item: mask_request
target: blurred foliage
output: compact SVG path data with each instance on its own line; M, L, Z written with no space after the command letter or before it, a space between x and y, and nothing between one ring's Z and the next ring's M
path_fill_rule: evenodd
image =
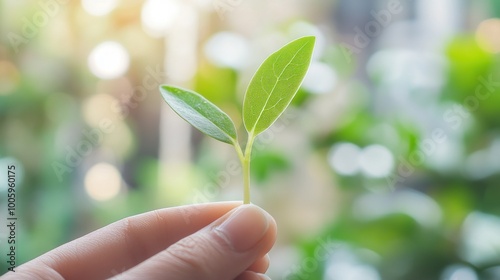
M383 280L399 279L416 280L425 279L455 279L443 276L443 268L458 263L469 267L478 274L477 278L463 278L467 279L498 279L499 275L491 269L500 266L500 253L488 263L482 265L469 262L461 251L463 239L463 223L469 214L476 211L500 215L498 200L500 199L498 171L491 175L478 179L472 178L463 172L467 167L465 162L461 162L457 171L447 174L424 163L406 180L395 188L411 187L424 193L433 199L439 206L442 216L442 221L438 226L428 227L418 223L412 216L398 211L370 220L361 220L353 214L355 201L365 192L359 189L374 182L358 176L339 176L339 181L345 192L342 211L330 227L325 229L323 234L301 244L303 265L290 279L339 279L326 277L325 268L329 266L328 260L318 259L317 253L323 244L322 240L332 240L345 246L368 249L376 255L375 259L363 260L363 254L353 251L360 262L376 266ZM468 122L469 116L471 124L464 127L465 138L460 139L462 147L469 156L478 150L488 148L498 137L500 102L499 72L500 62L498 54L488 53L478 46L474 37L467 35L459 35L448 44L445 52L449 65L448 75L441 93L439 103L446 104L451 101L462 106ZM378 118L366 105L350 111L357 116L338 127L325 137L317 140L317 148L322 149L339 142L349 142L362 147L379 141L368 132L374 127L382 123L389 123L397 132L400 141L406 144L404 150L391 147L394 153L404 158L419 150L420 143L424 138L416 124L390 118L384 119ZM320 265L314 266L307 263L308 259L316 260ZM480 86L481 94L487 97L476 97Z
M276 151L256 151L252 156L252 168L251 172L253 177L256 181L261 183L264 182L269 181L269 177L273 174L279 174L279 172L286 172L290 170L291 164L287 158L284 154Z
M324 93L314 92L317 79L301 89L292 103L295 115L254 153L252 175L259 204L276 216L280 229L278 246L299 253L298 259L272 258L280 269L272 277L277 279L289 272L287 279L344 280L334 273L350 272L353 280L414 280L429 279L454 280L450 271L472 271L476 275L462 280L500 280L499 226L500 219L500 55L483 48L477 39L476 26L487 18L500 17L500 1L493 0L454 4L462 8L456 32L440 42L439 48L430 48L433 31L417 25L416 4L408 6L380 37L372 38L367 46L348 58L341 43L352 42L357 33L351 30L372 20L371 10L384 7L384 1L345 1L286 2L287 8L269 16L265 9L252 10L251 5L236 8L226 20L215 20L216 13L203 11L202 35L207 38L223 30L245 36L250 51L244 54L247 62L238 67L217 64L217 60L202 52L205 41L200 42L198 64L193 77L187 84L227 111L241 130L240 112L244 88L256 66L254 61L290 38L311 33L320 36L317 61L332 71L333 88ZM122 5L106 17L87 16L78 1L64 6L64 12L16 51L8 40L9 31L21 33L24 25L17 18L30 17L39 10L35 4L0 1L0 163L15 161L21 170L18 215L20 219L18 261L23 263L61 244L123 217L158 208L193 202L194 195L216 185L206 200L239 199L239 175L225 177L231 157L225 149L192 130L182 141L189 141L190 152L186 162L167 163L159 156L165 147L181 133L182 129L161 138L161 100L155 87L146 91L144 99L134 103L130 91L141 84L148 73L145 67L165 60L164 45L169 40L148 35L141 27L140 10L141 1ZM123 77L107 80L94 77L88 68L88 56L96 44L111 38L126 46L131 56L129 69ZM377 145L389 152L392 163L389 174L374 176L360 166L344 174L332 164L332 155L342 142L355 146L358 158L369 146ZM120 191L111 199L102 201L92 198L85 186L86 174L99 162L111 163L121 174ZM67 163L68 152L87 139L83 132L96 127L91 118L109 117L117 129L82 157L80 163L59 175L54 168L54 162ZM435 129L441 129L447 138L426 155L423 146ZM112 103L91 103L91 97L104 94ZM376 170L385 164L382 157L375 157L370 164ZM337 11L350 16L341 23L331 16ZM221 57L231 56L235 42L230 42ZM420 153L424 154L423 162L407 164ZM362 160L345 157L340 160L343 165ZM5 206L5 191L0 184L0 204ZM2 256L0 270L5 272L6 264ZM284 3L269 6L271 12ZM398 176L394 186L388 182Z

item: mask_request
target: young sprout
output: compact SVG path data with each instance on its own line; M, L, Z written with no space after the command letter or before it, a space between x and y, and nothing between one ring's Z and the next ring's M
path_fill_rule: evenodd
M170 85L160 85L160 91L167 104L182 118L205 134L218 140L234 146L242 165L244 192L244 204L250 203L250 163L252 148L255 138L272 125L288 106L298 90L309 67L315 43L315 37L309 36L294 40L269 56L258 69L251 80L244 97L242 116L244 125L248 134L246 145L244 151L239 143L235 126L230 117L215 105L196 92Z

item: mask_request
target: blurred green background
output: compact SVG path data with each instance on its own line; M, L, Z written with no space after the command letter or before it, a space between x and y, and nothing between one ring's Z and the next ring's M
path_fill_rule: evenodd
M233 0L102 0L50 0L30 1L0 1L0 122L1 272L6 271L6 165L17 165L18 264L23 263L57 246L121 218L157 208L212 201L242 199L241 174L234 171L237 160L232 147L204 137L173 113L164 103L156 87L166 82L194 89L221 107L242 128L239 117L244 89L262 60L288 41L308 34L318 37L314 60L292 107L254 145L252 200L275 216L279 227L278 242L270 254L272 261L268 274L274 279L385 280L399 279L412 280L432 279L451 280L500 279L500 2L495 0L462 1L454 0L390 0L384 1L334 0L255 1Z

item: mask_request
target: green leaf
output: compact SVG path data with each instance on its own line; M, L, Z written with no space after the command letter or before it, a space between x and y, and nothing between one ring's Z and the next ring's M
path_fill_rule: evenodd
M228 115L218 108L218 107L196 92L168 85L160 85L160 91L164 99L171 108L182 118L205 134L223 142L234 145L237 141L237 136L235 127Z
M254 136L264 131L275 122L278 117L282 114L293 98L300 86L309 66L314 48L315 37L310 36L296 39L268 57L259 68L249 84L245 97L243 107L243 118L244 124L248 132Z

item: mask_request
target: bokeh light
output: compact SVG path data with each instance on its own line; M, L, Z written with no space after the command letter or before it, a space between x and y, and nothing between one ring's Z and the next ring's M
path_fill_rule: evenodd
M359 158L360 162L360 166L363 173L368 176L377 178L384 177L390 174L393 169L394 165L394 159L392 154L386 147L379 145L371 145L364 148L361 153Z
M327 265L324 279L335 280L382 280L377 270L371 265L361 262L353 251L353 250L345 246L339 245L339 247L332 252Z
M332 147L328 155L328 161L334 170L341 175L354 175L361 171L365 175L369 177L380 178L388 176L394 167L394 158L391 152L386 147L376 144L368 146L362 149L359 147L351 143L338 143Z
M486 51L493 53L500 53L500 18L492 18L483 21L480 23L476 31L476 39L481 48L482 48Z
M447 267L446 269L445 269L440 280L478 280L478 277L475 271L470 267L463 265L458 264Z
M328 154L328 161L330 165L335 171L341 175L355 175L360 169L359 161L359 157L361 150L358 146L350 143L338 143L332 147Z
M334 263L328 266L326 272L326 279L333 280L343 280L347 279L352 280L379 280L381 279L376 269L372 266L367 265L358 263L345 261L346 262L340 262Z
M214 34L206 43L204 47L204 53L209 60L216 65L222 67L227 67L237 69L241 69L247 65L250 53L249 42L242 36L234 33L226 32L219 32L221 33Z
M336 85L338 80L336 72L327 64L313 61L310 66L302 85L305 89L312 93L319 94L323 94L332 92Z
M121 187L122 181L120 173L116 167L108 163L98 163L90 168L86 174L84 181L85 189L88 195L93 199L97 201L104 201L109 200L115 197L119 194Z
M120 44L116 42L110 41L106 41L96 46L91 52L88 59L88 65L92 73L99 78L104 79L112 79L117 78L123 75L128 69L130 61L129 55L126 49Z
M405 190L389 193L369 193L361 196L353 203L353 212L356 217L361 220L374 220L396 213L400 213L408 215L425 227L434 227L438 225L442 218L442 211L437 203L432 198L421 192Z
M165 35L167 30L173 27L175 22L179 16L182 8L181 3L177 0L147 0L143 5L141 13L141 19L142 25L145 31L150 35L154 37L160 37Z
M498 248L500 248L500 235L497 233L500 232L500 219L498 216L482 213L477 211L468 215L462 226L462 239L461 254L464 259L477 266L485 265L499 259L500 255Z
M82 0L82 5L85 11L90 14L96 16L104 16L108 14L113 11L116 7L118 3L118 0Z

